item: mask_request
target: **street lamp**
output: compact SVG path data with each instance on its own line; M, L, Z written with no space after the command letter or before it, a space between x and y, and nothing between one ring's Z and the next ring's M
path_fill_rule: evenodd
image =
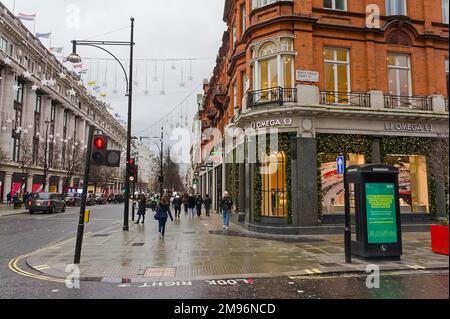
M48 120L45 121L46 127L45 143L44 154L44 175L43 186L42 191L45 192L46 187L47 183L48 167L48 158L47 160L48 146L49 141L48 134L50 121Z
M131 158L131 129L132 113L133 69L134 39L134 18L131 18L131 37L130 41L94 41L74 40L72 41L73 47L72 53L67 57L67 61L74 63L80 63L82 60L80 56L77 52L77 46L88 46L97 48L111 55L119 64L124 72L127 86L126 95L128 98L128 112L127 135L127 163ZM123 65L117 57L109 51L101 46L129 46L130 48L129 74L128 75ZM130 189L130 171L127 164L125 184L125 193L124 222L123 231L129 231L129 211Z

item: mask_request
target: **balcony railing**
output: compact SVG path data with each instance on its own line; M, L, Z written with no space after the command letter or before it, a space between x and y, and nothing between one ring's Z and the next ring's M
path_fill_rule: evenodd
M320 91L320 104L327 105L345 106L366 107L370 107L370 97L367 93L353 92L349 93L349 92L324 91L323 91Z
M427 111L433 111L432 103L432 99L428 97L416 96L405 96L389 95L385 95L385 108L391 109L402 108L406 108Z
M248 91L247 100L248 107L254 107L266 104L277 104L281 106L286 102L297 102L297 88L290 88L274 87L271 88L249 92Z

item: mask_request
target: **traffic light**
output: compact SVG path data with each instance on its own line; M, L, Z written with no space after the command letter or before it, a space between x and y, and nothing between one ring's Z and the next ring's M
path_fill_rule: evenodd
M107 154L108 138L104 136L100 135L95 135L93 138L92 152L91 159L91 164L99 166L104 166L106 163Z
M128 167L129 176L129 180L132 182L134 182L136 177L135 160L135 159L131 158L133 159L129 159L127 163Z
M99 166L116 167L120 167L120 163L121 151L107 151L108 145L108 137L101 135L94 135L93 140L91 160L91 164Z

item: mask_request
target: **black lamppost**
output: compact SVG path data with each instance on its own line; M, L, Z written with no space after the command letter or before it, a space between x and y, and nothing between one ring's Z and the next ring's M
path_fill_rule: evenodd
M48 166L48 154L47 156L48 150L48 142L49 144L48 134L50 121L46 120L45 122L46 126L45 144L44 153L44 172L43 187L42 192L45 192L45 189L47 184Z
M66 60L73 63L81 63L81 58L77 53L77 46L89 46L97 48L104 51L110 55L120 64L125 76L127 86L128 106L127 141L127 155L126 159L128 163L131 158L131 129L132 113L133 69L134 39L134 18L131 18L131 36L130 41L94 41L74 40L72 41L73 47L73 51ZM117 57L109 51L101 46L129 46L130 48L129 77L123 65ZM130 173L129 166L127 164L125 184L125 196L124 219L123 231L129 231L129 211L130 189Z

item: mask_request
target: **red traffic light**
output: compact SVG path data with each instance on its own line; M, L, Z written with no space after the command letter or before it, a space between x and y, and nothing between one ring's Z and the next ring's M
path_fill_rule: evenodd
M134 166L135 162L135 160L134 159L130 159L129 161L128 159L128 164L132 166Z
M94 145L96 149L101 150L105 149L106 147L106 142L104 138L102 137L96 137L94 141Z

